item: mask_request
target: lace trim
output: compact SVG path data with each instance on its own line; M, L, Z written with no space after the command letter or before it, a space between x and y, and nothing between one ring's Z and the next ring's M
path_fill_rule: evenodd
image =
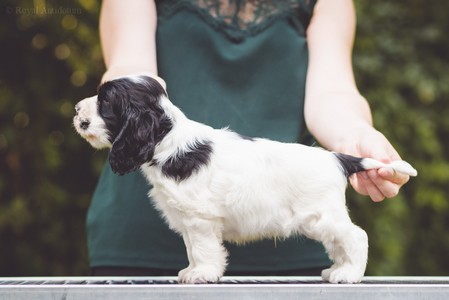
M294 17L306 28L310 19L316 0L157 0L158 14L164 17L169 17L182 9L187 9L197 14L201 17L209 24L216 29L223 32L230 38L235 41L240 41L248 37L259 33L269 27L274 21L285 18Z

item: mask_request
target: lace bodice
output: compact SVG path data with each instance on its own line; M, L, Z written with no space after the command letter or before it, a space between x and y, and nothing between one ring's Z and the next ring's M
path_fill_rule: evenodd
M181 9L188 9L198 14L213 27L223 32L230 38L234 40L240 40L252 35L256 34L265 29L275 21L282 18L291 17L302 23L305 29L310 19L316 0L157 0L159 15L167 17Z

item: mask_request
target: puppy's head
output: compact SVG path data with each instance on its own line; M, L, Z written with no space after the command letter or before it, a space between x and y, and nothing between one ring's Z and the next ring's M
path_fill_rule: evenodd
M97 96L87 98L79 102L75 107L76 114L74 118L74 124L76 131L95 148L111 148L109 159L112 169L115 173L122 175L135 170L145 163L150 162L153 156L155 147L172 128L172 123L160 104L161 97L166 96L164 88L154 79L148 76L134 76L132 77L125 77L106 82L99 87Z

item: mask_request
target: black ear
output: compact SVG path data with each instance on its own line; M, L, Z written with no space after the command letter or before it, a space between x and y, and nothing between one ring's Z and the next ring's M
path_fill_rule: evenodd
M112 142L112 147L109 158L110 164L114 173L123 175L136 170L142 165L151 161L155 151L155 147L172 128L172 122L165 114L164 108L160 105L160 97L165 95L165 91L155 79L147 76L137 76L139 77L122 78L113 80L105 83L99 88L98 95L99 104L98 109L100 115L104 121L107 129L110 133L110 139Z
M155 138L153 130L155 125L156 120L152 117L150 111L145 114L137 114L129 115L128 117L113 143L109 158L110 165L114 173L121 175L124 175L138 169L143 164L151 161L154 153L155 143Z

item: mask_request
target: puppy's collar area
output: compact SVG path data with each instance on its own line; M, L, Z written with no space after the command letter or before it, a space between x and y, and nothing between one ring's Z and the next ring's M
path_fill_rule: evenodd
M178 149L178 151L164 161L158 162L157 160L152 163L153 166L158 166L163 174L168 177L173 179L178 182L185 180L201 169L209 164L213 150L212 142L208 140L197 140L185 150Z

